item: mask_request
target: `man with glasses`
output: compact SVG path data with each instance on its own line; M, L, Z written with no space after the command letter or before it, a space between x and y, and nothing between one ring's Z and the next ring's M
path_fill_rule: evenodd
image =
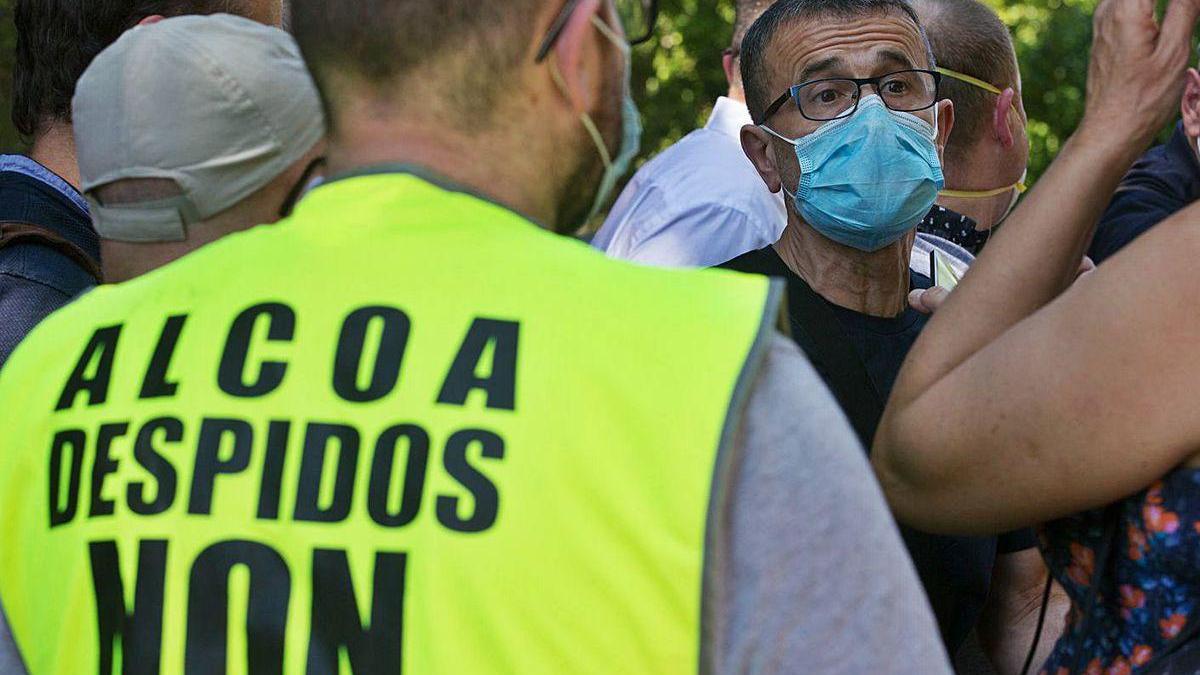
M11 97L13 126L31 142L27 155L0 155L0 318L0 366L23 338L41 320L102 279L98 238L91 225L87 202L81 194L71 118L71 101L77 80L94 57L134 25L182 14L235 13L273 26L281 21L281 0L18 0L10 5L17 35Z
M732 259L725 267L780 277L787 280L792 333L838 398L864 445L870 447L888 395L906 355L928 318L906 304L911 290L930 286L930 279L909 271L909 260L917 228L945 186L941 157L953 123L955 106L938 95L942 80L917 16L904 0L780 0L763 14L742 42L742 75L753 124L743 127L742 144L769 190L786 195L789 222L777 244ZM997 558L997 538L940 537L906 530L904 536L937 616L947 648L954 655L977 623L990 595L1001 596L1026 584L1012 575L991 577ZM1009 631L1002 655L1019 657L995 659L1008 673L1019 668L1031 634Z
M355 673L948 673L935 623L859 444L819 378L792 343L776 332L778 287L760 277L717 271L661 270L614 261L566 236L593 214L638 146L638 114L629 97L629 40L648 36L654 4L584 0L294 0L292 28L329 114L328 178L277 225L230 236L136 281L91 294L49 319L0 372L0 409L21 411L5 421L0 478L0 598L30 672L55 674L166 669L172 672Z

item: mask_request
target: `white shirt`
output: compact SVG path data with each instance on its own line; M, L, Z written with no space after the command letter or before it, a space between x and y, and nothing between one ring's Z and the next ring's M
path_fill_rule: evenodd
M926 277L931 277L931 266L930 255L933 249L937 249L946 255L949 263L960 279L964 276L975 258L969 251L948 240L922 232L917 234L910 259L910 269L919 274Z
M721 96L704 128L694 131L642 167L625 188L592 243L609 256L659 266L684 267L708 267L718 265L750 251L761 249L778 241L788 220L782 195L771 193L741 148L740 129L753 121L745 104Z

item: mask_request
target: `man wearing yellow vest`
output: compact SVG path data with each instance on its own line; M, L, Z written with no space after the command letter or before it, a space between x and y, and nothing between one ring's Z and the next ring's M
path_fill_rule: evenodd
M948 667L912 568L847 423L810 367L772 328L778 299L766 280L719 272L679 272L629 266L545 230L569 230L591 214L636 146L636 111L628 100L628 41L649 35L654 3L568 0L294 0L293 26L330 111L332 180L302 201L292 219L230 237L125 285L98 289L42 324L0 374L5 430L0 465L0 598L24 663L32 673L691 673L696 672L947 673Z

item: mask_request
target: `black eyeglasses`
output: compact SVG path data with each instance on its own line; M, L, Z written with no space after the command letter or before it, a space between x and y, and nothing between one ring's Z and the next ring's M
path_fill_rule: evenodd
M632 47L646 42L653 36L658 14L658 0L615 0L617 11L628 42ZM578 5L580 0L568 0L560 13L552 24L538 51L537 62L544 60L556 42L570 17Z
M874 78L832 78L809 81L792 87L766 109L763 118L764 122L774 115L790 99L794 100L802 116L813 121L830 121L851 116L855 113L861 99L861 88L866 85L873 86L885 105L890 109L899 112L915 112L927 109L936 104L942 75L934 71L913 69L898 71Z

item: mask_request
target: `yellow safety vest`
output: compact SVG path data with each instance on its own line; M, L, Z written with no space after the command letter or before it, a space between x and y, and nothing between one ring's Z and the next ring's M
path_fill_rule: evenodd
M317 189L287 222L235 235L128 284L100 288L47 320L20 347L0 376L0 600L32 674L137 673L648 673L695 673L701 660L705 543L712 484L744 374L753 369L761 337L775 315L768 281L724 272L659 270L616 262L481 199L399 171L347 178Z

